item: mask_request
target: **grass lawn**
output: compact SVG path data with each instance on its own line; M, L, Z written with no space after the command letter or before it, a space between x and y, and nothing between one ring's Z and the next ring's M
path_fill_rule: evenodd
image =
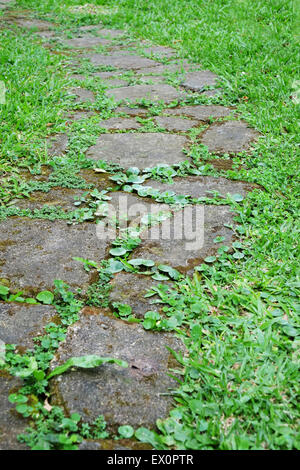
M241 116L262 134L251 155L241 154L234 158L234 169L221 172L222 176L257 183L264 189L255 191L242 201L232 203L239 217L233 254L221 249L217 258L199 266L193 278L185 278L174 284L173 294L158 293L165 302L165 313L178 322L173 330L181 336L189 351L189 356L177 359L183 366L178 387L174 392L176 404L168 419L159 421L157 430L141 430L136 437L158 449L170 448L189 449L300 449L298 425L299 409L297 405L299 354L299 224L297 140L299 133L298 115L300 98L299 66L296 31L299 13L299 3L286 0L125 0L90 1L90 7L76 8L88 1L18 0L15 7L34 11L36 16L56 22L61 29L70 28L70 35L74 26L103 22L108 27L128 29L133 35L181 50L185 57L220 75L225 92L223 100L211 102L235 106ZM64 163L48 159L43 143L47 135L65 130L63 112L70 107L71 100L66 94L65 55L50 54L31 33L21 33L14 29L0 29L0 79L8 89L6 106L0 106L0 179L0 218L11 214L10 201L43 187L45 191L61 182L70 187L81 187L75 170L87 164L81 153L86 146L93 144L97 127L91 124L83 131L73 123L74 138L70 145L69 160ZM43 165L52 166L55 179L46 186L40 182L24 180L19 176L25 168L38 175ZM109 102L102 100L96 103L104 118L110 111Z

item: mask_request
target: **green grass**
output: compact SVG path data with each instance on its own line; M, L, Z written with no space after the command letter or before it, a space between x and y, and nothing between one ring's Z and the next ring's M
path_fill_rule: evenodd
M54 0L21 0L16 4L23 8L32 8L38 17L47 18L71 29L77 25L102 22L108 27L125 28L135 35L178 48L184 56L219 75L225 90L225 103L235 105L241 116L262 133L259 143L250 155L240 155L234 161L243 163L247 169L226 171L226 177L259 183L265 190L253 192L244 202L234 205L240 221L234 253L221 252L216 263L201 265L193 279L185 279L175 284L173 293L167 296L159 292L166 304L165 314L174 319L175 329L187 345L189 356L179 360L184 366L178 387L174 394L177 404L167 420L158 422L159 432L139 431L136 437L159 448L200 449L292 449L300 447L300 442L297 426L299 422L297 367L299 363L299 274L298 173L297 148L299 104L291 96L299 91L296 29L298 24L299 3L282 0L205 0L146 0L90 1L93 5L103 6L98 15L69 12L68 7L88 2L67 0L63 5ZM0 132L1 145L0 176L4 177L0 195L3 202L25 193L18 175L23 166L37 173L43 163L59 170L62 162L49 160L43 148L43 140L47 135L64 129L63 111L70 108L70 99L65 95L66 81L62 66L67 57L51 54L31 39L33 35L1 30L0 62L1 66L0 78L7 86L7 104L1 107ZM82 152L92 141L96 127L90 124L79 143L75 144L65 165L76 170L87 165ZM107 117L109 103L103 99L99 88L98 109ZM72 129L79 134L80 125Z

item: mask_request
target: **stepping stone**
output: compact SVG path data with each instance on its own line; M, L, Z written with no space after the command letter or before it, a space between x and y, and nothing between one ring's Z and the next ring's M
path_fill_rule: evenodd
M143 49L143 53L151 55L154 55L164 57L171 57L175 55L176 55L176 51L170 48L162 46L153 46Z
M141 127L141 123L140 125L135 119L129 118L123 118L113 117L115 118L110 118L104 121L101 121L99 124L100 127L106 129L116 130L129 129L127 130L133 129L137 129Z
M86 119L96 115L94 112L90 111L73 111L75 112L70 112L67 116L68 120L75 121L77 121L81 119Z
M20 434L25 432L26 427L28 427L29 423L15 411L15 405L8 401L8 396L12 393L16 393L22 385L22 381L14 377L10 376L7 372L3 370L0 375L0 450L28 450L27 446L18 442L17 437Z
M55 26L54 24L49 22L36 19L17 18L14 21L18 26L27 29L35 29L39 31L46 31Z
M93 77L98 77L102 79L104 79L121 75L127 71L125 70L113 70L115 71L99 72L94 72L90 74Z
M8 303L0 302L0 340L7 344L14 344L22 348L20 352L22 352L26 348L33 348L35 343L34 343L33 338L44 333L43 330L44 326L51 322L56 317L57 313L54 307L46 305L34 305L16 302Z
M112 78L104 81L104 85L108 87L108 88L115 87L124 87L128 86L128 81L117 78Z
M47 143L48 151L48 155L53 156L60 156L64 155L67 149L68 143L68 138L67 134L59 134L55 136L51 136L46 139Z
M130 305L133 314L138 318L143 318L147 311L159 311L163 307L163 303L152 303L159 298L157 295L145 298L146 293L150 290L152 286L156 286L160 284L166 284L166 282L158 281L154 281L150 276L130 273L121 272L116 274L110 283L111 290L109 296L109 301L111 305L116 302Z
M76 196L80 197L87 191L79 189L59 188L52 188L49 192L35 191L31 193L29 198L23 199L18 200L15 205L21 209L28 209L32 210L37 209L42 209L46 205L56 207L60 207L66 211L72 211L76 210L76 206L74 204Z
M227 153L229 154L233 154L249 150L251 143L257 140L260 134L255 130L249 127L246 122L240 121L229 121L227 122L211 126L201 135L201 143L207 146L210 152L221 154Z
M154 76L150 75L148 76L136 77L143 83L148 83L148 82L156 84L156 83L160 84L161 83L165 83L166 79L166 77L162 76Z
M131 258L139 258L152 259L153 261L169 265L177 269L183 273L192 273L194 267L202 263L205 258L216 254L220 244L213 241L218 235L224 237L223 245L230 246L233 240L234 235L233 231L223 225L226 224L233 224L233 215L228 206L222 206L208 205L202 206L199 205L195 206L188 206L176 212L172 218L164 221L141 234L140 238L145 241L133 252Z
M145 67L151 67L159 64L159 63L147 58L136 55L123 54L115 52L109 55L97 54L90 54L87 56L91 61L93 65L98 66L108 66L126 70L134 70L139 69Z
M106 233L107 239L97 239L96 224L90 223L83 223L76 225L69 225L63 220L52 221L40 219L33 219L22 217L12 217L0 222L0 279L10 281L10 286L13 291L22 290L26 293L33 295L42 290L53 290L53 280L58 279L63 280L73 287L86 289L91 279L92 274L86 272L82 264L72 258L79 257L92 260L99 263L104 258L111 239L108 229Z
M113 29L106 29L101 26L103 25L88 25L77 28L81 32L83 32L92 31L97 33L102 36L109 36L112 38L116 38L124 34L125 32L121 30Z
M78 48L91 48L97 46L97 45L108 46L112 44L111 40L106 39L93 36L85 36L87 37L74 38L62 41L64 45L65 44L71 47Z
M135 107L137 108L131 108L127 106L120 106L115 109L116 114L117 113L124 113L131 116L144 116L148 115L150 109L146 108Z
M180 132L185 132L192 128L196 126L199 126L199 122L195 120L180 118L168 117L164 117L160 116L158 117L154 117L154 120L158 126L165 129L169 131Z
M55 38L57 34L55 31L39 31L35 33L37 35L41 37L42 38Z
M148 444L147 444L130 439L120 439L116 440L112 439L103 439L101 440L85 440L78 446L78 450L126 450L137 451L146 450L150 450L153 448Z
M68 78L74 79L75 80L82 81L86 80L87 77L85 75L81 74L72 74L71 76L70 74Z
M190 70L188 69L192 66L191 65L183 64L184 65L178 64L171 64L165 65L157 64L156 66L140 68L138 71L139 74L162 74L175 73L182 74L184 75L186 70Z
M11 0L0 0L0 10L8 8L11 5L9 4L15 3Z
M210 97L218 96L222 93L223 89L221 88L214 88L216 89L206 90L204 91L200 94Z
M128 323L111 316L104 310L88 308L87 312L83 309L80 321L69 327L66 341L59 347L53 367L59 365L72 357L93 354L105 357L111 357L124 360L128 363L128 369L112 364L106 364L90 370L76 369L70 371L59 377L51 379L52 405L63 405L70 414L76 412L80 414L84 421L93 422L101 413L107 421L109 431L116 431L118 426L127 424L136 428L142 426L154 428L157 418L166 418L172 405L172 397L163 394L176 387L176 381L168 376L169 367L179 367L173 356L166 348L166 345L178 352L183 350L183 344L172 335L151 332L145 331L141 325Z
M215 74L209 71L205 70L206 71L200 71L190 72L186 74L184 79L182 83L182 86L187 89L195 92L199 92L203 90L203 87L216 85L217 80L219 77Z
M164 101L165 103L169 103L175 100L179 100L184 99L185 96L182 92L178 91L173 87L169 85L162 84L160 85L137 85L113 89L106 92L106 96L112 97L118 102L122 101L129 102L135 102L139 100L144 99L150 100L153 102Z
M231 180L221 177L216 178L208 176L188 176L183 178L177 177L173 178L173 183L165 183L154 180L148 180L142 185L149 186L162 192L169 191L173 191L179 195L187 195L197 199L203 197L212 197L212 192L217 191L222 197L226 197L229 194L239 194L243 196L246 196L248 192L254 190L257 186L246 182Z
M79 88L74 88L70 90L69 90L68 94L71 95L76 95L77 98L73 101L76 103L83 102L95 102L95 96L93 92L87 89L82 88L78 87Z
M124 35L125 32L121 30L111 29L101 29L97 32L102 36L109 36L112 38L117 38L123 35Z
M149 167L153 167L160 164L166 164L171 165L179 163L188 159L182 150L188 144L188 140L183 136L160 133L150 133L136 134L130 133L124 134L107 134L99 137L96 144L89 149L86 154L87 158L94 160L104 160L112 163L116 163L125 168L133 166L143 169Z
M196 105L194 106L188 106L178 107L174 109L166 109L164 112L169 115L176 115L180 116L183 115L191 117L198 119L202 121L207 121L211 118L218 118L227 116L232 113L232 109L223 106L213 105Z

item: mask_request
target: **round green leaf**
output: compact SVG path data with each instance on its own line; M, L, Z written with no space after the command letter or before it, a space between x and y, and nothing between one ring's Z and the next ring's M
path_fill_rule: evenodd
M54 296L52 292L48 291L41 291L36 297L37 300L45 304L52 304L53 300L54 300Z
M118 248L113 248L110 250L110 254L113 256L120 256L124 255L127 251L125 248L121 247L116 247Z
M122 425L124 426L120 426L118 429L119 434L124 438L131 438L134 434L134 430L132 426L128 425Z

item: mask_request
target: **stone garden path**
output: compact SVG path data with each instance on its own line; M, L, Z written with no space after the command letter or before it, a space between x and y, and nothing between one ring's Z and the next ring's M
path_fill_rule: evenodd
M110 252L114 238L123 233L121 229L113 238L112 216L88 204L93 190L104 191L111 211L121 222L123 202L127 204L127 223L142 220L151 211L158 216L156 238L151 235L151 227L141 229L142 243L130 252L129 260L142 258L173 267L180 273L189 274L206 258L215 255L219 246L215 241L219 237L228 247L234 241L234 215L226 202L227 194L244 196L255 187L243 182L230 180L220 176L202 176L201 171L209 163L214 171L232 168L232 156L249 149L259 134L238 118L234 109L216 104L214 98L223 95L216 75L180 57L175 50L138 39L129 41L125 31L107 29L99 25L79 27L71 39L66 35L57 36L55 25L20 15L12 21L21 28L34 31L33 38L52 51L64 47L69 57L65 70L70 83L68 92L73 100L65 119L70 123L81 122L83 128L90 122L96 123L99 130L93 144L85 149L85 156L91 166L80 170L79 175L87 188L68 188L52 185L48 192L33 191L29 197L14 202L22 215L9 217L0 223L0 280L12 289L32 296L43 290L53 291L53 281L60 278L74 289L81 288L84 296L91 285L97 281L97 270L87 271L75 256L99 263L112 257ZM183 351L182 343L171 334L146 331L140 324L124 322L112 314L114 301L129 304L136 318L143 318L147 311L160 310L161 304L153 302L154 297L145 297L146 291L161 281L171 286L171 279L123 271L115 273L110 281L108 308L85 306L80 314L80 320L69 327L66 340L59 347L53 365L60 364L70 357L88 354L116 357L128 361L127 370L109 365L86 371L74 370L51 381L51 404L62 405L67 413L79 412L86 421L91 421L103 413L112 432L124 424L154 428L157 419L167 417L173 401L166 393L177 383L167 375L168 369L174 367L172 357L165 346ZM21 352L33 346L33 338L43 332L43 327L57 316L54 307L48 306L0 302L1 341L16 344ZM0 373L0 448L22 448L15 436L24 429L24 422L15 415L7 399L8 394L19 386L19 380ZM66 215L77 209L73 202L83 197L80 208L93 207L89 219L70 224L70 219L38 217L44 207L59 208ZM71 132L50 136L47 142L49 156L67 158L73 137ZM187 227L192 228L192 221L204 215L196 229L204 235L202 244L187 248L188 242ZM123 441L86 442L80 448L126 448L139 445ZM210 161L193 158L192 147L203 143L213 157ZM111 112L107 120L100 117L97 102L105 96ZM171 166L174 181L154 179L155 174L169 171ZM51 181L51 170L47 169L35 180ZM212 97L210 104L197 104L197 97ZM93 87L87 88L82 83L102 85L99 96ZM169 218L160 220L161 211L169 211ZM98 235L96 222L107 229ZM188 203L189 215L184 219L185 205L179 201ZM121 173L124 177L122 182L110 177ZM170 216L174 222L167 237L162 234L170 228ZM99 159L110 164L99 168ZM106 204L102 197L101 208Z

